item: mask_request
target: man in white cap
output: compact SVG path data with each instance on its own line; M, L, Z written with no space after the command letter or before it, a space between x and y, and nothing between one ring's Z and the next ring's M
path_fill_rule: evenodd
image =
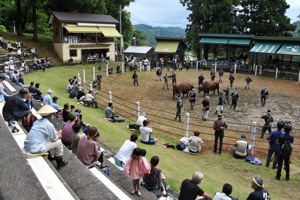
M63 146L61 140L62 135L61 131L56 131L54 125L50 121L52 118L54 116L52 115L58 111L49 105L45 105L36 113L41 115L42 118L34 122L34 123L24 142L24 150L29 153L36 154L34 153L47 152L54 151L55 159L57 163L57 169L59 169L67 164L68 162L63 160ZM49 159L53 157L48 156Z
M53 91L49 89L47 92L48 93L44 96L43 101L43 105L51 105L52 103L52 99L51 95L53 92Z
M268 191L263 188L263 181L262 179L258 177L254 177L252 180L251 184L251 188L254 189L254 192L251 192L248 197L247 200L267 200L271 199L270 195L269 195Z

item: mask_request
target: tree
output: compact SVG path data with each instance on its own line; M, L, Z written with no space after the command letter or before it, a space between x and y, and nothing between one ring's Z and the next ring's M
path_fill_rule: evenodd
M136 46L149 46L149 42L146 40L147 36L143 31L139 30L134 30L132 36L134 36L136 39Z
M286 10L290 7L285 0L241 0L241 8L238 13L240 18L242 22L242 26L239 27L239 31L242 33L249 33L261 36L290 36L289 31L292 31L296 28L290 23L290 19L286 16L285 17Z

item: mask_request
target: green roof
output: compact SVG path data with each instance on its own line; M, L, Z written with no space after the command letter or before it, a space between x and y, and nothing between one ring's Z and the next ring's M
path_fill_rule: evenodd
M250 52L255 53L269 53L271 54L276 53L276 52L279 48L281 45L281 43L277 43L271 42L272 43L264 42L257 42L254 47L250 50Z
M200 43L203 44L223 44L227 45L227 44L229 40L228 38L213 38L207 37L203 37L200 39Z
M300 43L296 44L283 44L281 48L279 49L277 53L279 54L292 55L296 55L300 56Z
M217 38L215 37L220 38L229 38L227 39L234 38L248 38L250 39L255 37L255 35L239 34L226 34L210 33L200 33L199 36L202 37L210 37Z
M243 46L249 46L251 41L251 39L243 39L237 38L239 39L230 39L228 43L228 45Z

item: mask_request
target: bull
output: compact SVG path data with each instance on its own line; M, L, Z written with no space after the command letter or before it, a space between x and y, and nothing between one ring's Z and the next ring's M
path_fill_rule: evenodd
M184 98L184 94L187 94L188 96L189 91L193 89L194 87L191 83L185 82L178 82L180 83L175 83L177 84L173 85L173 99L175 99L175 94L177 94L181 95L181 93L183 94L182 98Z
M215 94L215 90L217 90L219 96L219 82L213 81L204 81L204 82L201 86L200 84L198 88L198 92L199 94L202 90L204 93L204 97L207 93L208 95L210 91L213 91L213 94Z

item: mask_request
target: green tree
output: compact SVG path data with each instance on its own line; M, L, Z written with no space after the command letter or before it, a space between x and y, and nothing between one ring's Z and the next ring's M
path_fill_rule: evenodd
M149 46L149 42L145 39L147 39L147 35L142 31L140 30L136 30L136 28L133 32L132 36L135 36L136 40L136 46Z
M286 10L290 7L285 0L242 0L241 5L242 9L239 12L239 16L242 22L239 28L240 33L249 33L262 36L290 36L289 31L292 31L296 28L290 23L290 19L286 16L285 17Z

